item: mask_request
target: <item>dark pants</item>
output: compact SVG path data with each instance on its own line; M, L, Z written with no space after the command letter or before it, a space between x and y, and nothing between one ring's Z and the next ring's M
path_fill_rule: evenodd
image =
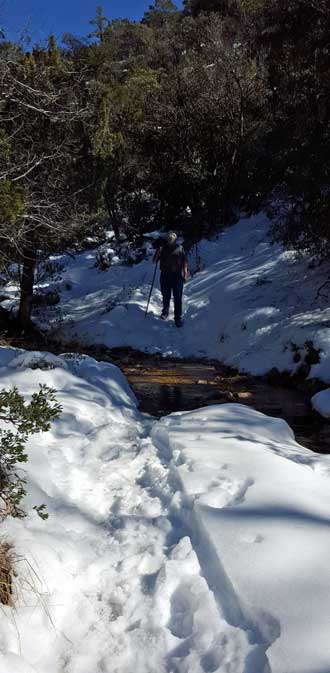
M169 311L172 291L173 292L174 306L174 312L175 320L181 320L182 314L182 299L184 281L180 273L168 273L162 272L160 278L160 285L163 298L163 312L166 316Z

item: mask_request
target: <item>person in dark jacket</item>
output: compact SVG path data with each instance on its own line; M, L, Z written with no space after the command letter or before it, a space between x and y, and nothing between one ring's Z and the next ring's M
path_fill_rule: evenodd
M160 281L160 285L163 298L163 309L160 317L165 320L168 317L172 292L173 292L175 325L178 327L182 327L182 302L183 286L188 277L188 267L184 251L182 246L177 244L177 235L173 232L169 232L166 236L164 243L156 252L153 259L154 264L160 261L160 268L161 272Z

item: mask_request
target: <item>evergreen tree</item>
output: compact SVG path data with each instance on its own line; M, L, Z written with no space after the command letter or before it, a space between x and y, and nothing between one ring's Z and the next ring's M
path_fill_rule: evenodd
M100 42L102 42L104 38L106 30L109 24L109 20L107 18L104 14L104 10L102 6L97 6L96 11L96 17L89 21L90 25L95 26L94 31L87 36L90 38L96 38Z
M205 230L232 221L241 208L257 210L274 201L281 206L281 220L274 233L290 246L308 247L327 257L330 253L328 222L330 75L328 40L330 29L330 9L326 0L187 0L181 12L171 0L155 0L139 23L125 19L107 20L100 5L91 23L95 29L90 41L66 35L64 51L51 35L46 48L35 47L29 54L10 42L0 44L0 61L2 96L0 106L0 233L2 256L23 265L20 319L25 326L30 318L34 272L37 260L78 242L100 213L109 217L118 238L122 230L133 239L143 228L154 227L155 217L166 227L182 223L194 230Z
M269 176L268 188L275 192L280 214L280 226L275 226L275 235L289 245L299 248L308 248L318 254L329 257L330 251L330 231L328 226L330 209L329 193L330 117L330 56L329 51L330 5L322 1L316 3L305 0L292 0L289 5L282 0L267 0L261 17L258 37L259 45L266 54L272 98L272 130L267 139L266 150L263 160L263 169Z
M195 17L199 15L202 12L214 12L219 13L222 15L228 15L231 9L235 7L236 3L232 0L184 0L183 4L185 13L189 15L190 14Z
M148 25L153 28L162 28L169 21L173 18L177 17L179 13L176 5L170 0L155 0L154 5L150 5L148 10L145 13L142 22Z
M21 52L14 61L9 55L7 48L1 48L0 65L3 99L0 111L1 146L0 151L0 182L3 199L0 208L0 236L2 255L10 262L22 263L21 294L19 318L23 328L28 326L31 314L34 277L37 260L72 243L81 235L86 209L83 179L77 171L82 143L80 128L82 120L88 118L88 110L80 105L80 88L83 84L78 73L72 70L71 63L61 57L54 41L51 37L47 51L35 50L32 56Z

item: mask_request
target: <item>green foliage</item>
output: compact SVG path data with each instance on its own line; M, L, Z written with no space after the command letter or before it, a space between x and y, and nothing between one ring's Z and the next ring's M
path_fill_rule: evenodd
M0 181L0 227L2 222L4 226L8 227L9 224L14 225L18 219L22 216L25 210L25 196L23 188L14 184L9 180Z
M30 402L26 403L25 399L16 388L0 391L0 418L2 427L0 431L0 517L12 516L17 517L26 515L20 507L21 502L26 493L26 480L23 472L17 469L17 464L27 463L26 443L31 435L49 430L53 420L59 417L62 407L56 402L55 391L45 385L41 385L39 391L33 394ZM45 511L45 505L34 507L40 517L46 519L48 515Z
M111 119L111 97L109 92L105 92L100 101L97 121L91 137L91 145L94 156L104 160L108 157L111 157L114 151L114 146L115 136L110 125Z
M258 48L265 50L269 81L272 92L272 123L266 142L264 159L260 169L267 177L266 192L276 192L277 210L274 236L286 245L299 249L308 249L328 259L330 255L329 215L330 211L329 190L329 165L328 158L330 151L329 117L330 113L330 57L329 48L330 4L321 0L314 2L307 0L291 0L289 4L283 0L267 0L260 15L257 39Z
M145 13L142 21L148 25L155 28L160 28L164 26L168 21L175 17L179 14L177 7L171 0L155 0L154 5L150 5L149 8Z
M103 41L106 29L109 24L109 21L104 14L103 7L99 5L96 9L96 16L90 21L90 25L95 26L94 31L87 37L91 38L95 37L102 42Z
M40 518L45 521L46 520L50 517L46 511L46 505L43 504L43 505L33 507L33 510L35 510Z
M54 67L60 67L61 65L61 52L58 46L57 47L56 38L52 35L50 35L48 39L48 64ZM33 70L33 62L34 61L30 60L30 64Z
M75 53L66 53L57 46L55 38L51 36L46 49L35 47L31 53L25 53L18 46L7 43L0 44L0 79L2 92L0 107L0 246L2 255L8 262L22 264L19 320L24 328L28 327L31 315L34 274L37 262L46 258L52 253L77 244L88 230L95 214L91 206L90 186L93 182L93 163L89 172L85 167L90 165L90 149L86 136L87 123L92 119L95 102L88 92L86 79L87 73L86 63L77 58Z
M2 253L12 261L34 264L51 253L77 244L88 230L108 216L118 238L122 231L132 239L153 226L182 226L191 239L233 222L241 210L255 212L274 202L274 237L290 247L309 250L330 259L329 197L330 113L330 4L325 0L185 0L181 11L172 0L154 0L139 23L120 18L110 22L100 5L92 22L93 32L83 40L66 34L65 49L61 49L51 35L46 48L35 48L27 54L17 45L6 42L0 44L0 79L4 94L0 106L0 238ZM30 286L24 296L32 293L33 273L30 267Z

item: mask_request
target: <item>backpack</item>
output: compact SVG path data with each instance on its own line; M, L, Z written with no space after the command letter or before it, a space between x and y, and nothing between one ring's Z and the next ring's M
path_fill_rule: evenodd
M162 272L169 273L181 273L185 257L183 247L180 245L178 245L174 248L170 248L165 245L161 251L160 260L160 268Z

